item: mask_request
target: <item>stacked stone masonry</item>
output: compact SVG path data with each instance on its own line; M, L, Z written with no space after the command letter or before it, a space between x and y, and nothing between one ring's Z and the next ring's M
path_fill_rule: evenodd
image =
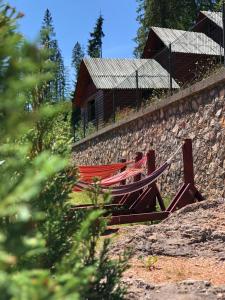
M145 153L150 149L156 150L157 160L157 167L168 159L182 142L183 138L191 138L193 141L193 148L195 175L196 185L205 197L215 198L216 197L225 196L225 70L223 69L216 74L205 80L177 93L169 98L162 100L143 111L139 112L135 115L126 120L103 129L99 132L73 145L73 157L75 164L93 165L100 164L106 164L119 161L123 157L129 159L133 158L138 150ZM182 164L181 153L175 157L170 168L158 182L162 195L172 197L183 181Z

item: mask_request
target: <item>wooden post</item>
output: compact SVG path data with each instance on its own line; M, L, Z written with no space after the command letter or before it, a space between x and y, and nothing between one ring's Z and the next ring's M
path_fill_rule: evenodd
M135 162L136 162L140 161L143 157L143 153L141 152L137 152L136 155ZM136 182L140 180L141 180L141 174L137 174L139 175L134 176L134 180L132 181Z
M149 150L147 154L147 175L149 175L153 172L155 171L156 167L156 160L155 151L153 150Z
M135 73L136 77L136 109L139 110L139 84L138 69Z
M172 57L172 46L170 42L169 47L169 75L170 89L170 93L172 96L172 92L173 86L172 87L173 81L173 76L172 72L173 74L173 69L172 64L173 66Z
M174 211L183 207L188 204L191 204L197 201L201 201L205 199L203 197L201 194L195 186L194 183L194 170L193 163L192 144L192 140L190 139L185 139L185 142L182 148L183 156L183 164L184 178L184 182L183 184L172 201L167 209L170 212L174 212Z
M99 110L98 107L99 109L98 100L97 102L95 98L95 112L96 126L97 132L99 129Z
M75 144L76 141L76 127L73 121L72 129L73 133L73 138Z
M185 142L182 148L183 154L183 158L184 182L186 185L191 184L191 186L194 186L194 168L193 166L192 141L191 139L185 139Z
M113 202L111 203L116 204L120 203L120 202L123 198L125 196L117 196L113 197ZM125 185L126 183L126 179L122 181L121 181L120 185ZM125 163L126 161L127 160L123 158L119 160L121 161L119 162ZM122 168L121 169L120 171L122 172L125 171L127 167L126 166Z
M225 1L223 1L222 8L222 15L223 29L223 42L224 54L223 52L224 58L224 67L225 65Z
M83 133L85 139L86 133L86 123L85 110L83 113Z
M120 203L121 204L127 209L129 209L137 199L142 192L143 191L137 191L130 194L125 195L125 196ZM139 152L136 153L135 162L137 162L143 158L143 153ZM137 182L137 181L141 180L141 174L139 174L133 177L133 182Z
M121 181L120 185L125 185L126 183L126 179L122 181ZM121 171L121 172L125 171L127 167L126 166L122 168ZM120 161L123 163L127 162L126 161L126 159L121 159Z
M113 123L117 122L116 121L116 113L115 109L116 111L115 98L115 89L113 89L112 93L113 93L112 97L113 95Z

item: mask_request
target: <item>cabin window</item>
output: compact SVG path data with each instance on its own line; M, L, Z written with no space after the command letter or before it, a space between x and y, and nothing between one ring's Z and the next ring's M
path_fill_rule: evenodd
M88 121L91 122L95 120L96 118L96 112L95 105L95 101L94 99L90 101L89 101L87 105L88 117Z

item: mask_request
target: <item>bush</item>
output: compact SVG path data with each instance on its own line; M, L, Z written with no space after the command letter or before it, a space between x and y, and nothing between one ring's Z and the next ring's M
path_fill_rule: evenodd
M1 142L0 147L0 170L2 175L0 179L0 255L0 287L1 299L15 299L19 300L34 299L122 299L125 292L119 281L126 266L126 259L121 258L117 261L110 260L108 254L108 240L98 250L98 240L106 225L102 217L103 211L99 210L89 213L78 213L72 216L67 202L72 185L76 178L76 169L70 166L70 160L69 156L71 139L67 105L52 105L44 99L44 88L51 76L51 66L48 61L45 49L40 50L34 45L27 43L17 31L16 22L23 14L17 14L15 10L0 0L0 120L1 124L0 131Z

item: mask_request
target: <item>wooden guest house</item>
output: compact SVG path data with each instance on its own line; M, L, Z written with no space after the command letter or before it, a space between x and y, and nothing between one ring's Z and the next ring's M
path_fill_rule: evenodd
M179 84L183 85L188 83L189 84L198 77L201 76L200 72L206 72L205 67L209 67L211 63L214 63L220 60L222 53L220 45L204 33L200 32L194 32L156 27L151 27L142 57L146 59L154 59L164 68L168 71Z
M73 103L74 107L80 107L82 118L85 123L93 122L97 127L115 117L115 113L118 108L122 109L126 107L136 107L141 104L142 99L146 99L155 91L164 90L168 90L170 86L169 74L167 70L161 66L158 62L152 59L116 59L94 58L88 58L83 60L81 64L74 96ZM173 79L173 87L174 89L179 87L177 83Z
M223 25L222 14L221 12L201 11L200 11L196 24L193 30L199 32L201 32L205 34L212 39L222 47L223 47Z

